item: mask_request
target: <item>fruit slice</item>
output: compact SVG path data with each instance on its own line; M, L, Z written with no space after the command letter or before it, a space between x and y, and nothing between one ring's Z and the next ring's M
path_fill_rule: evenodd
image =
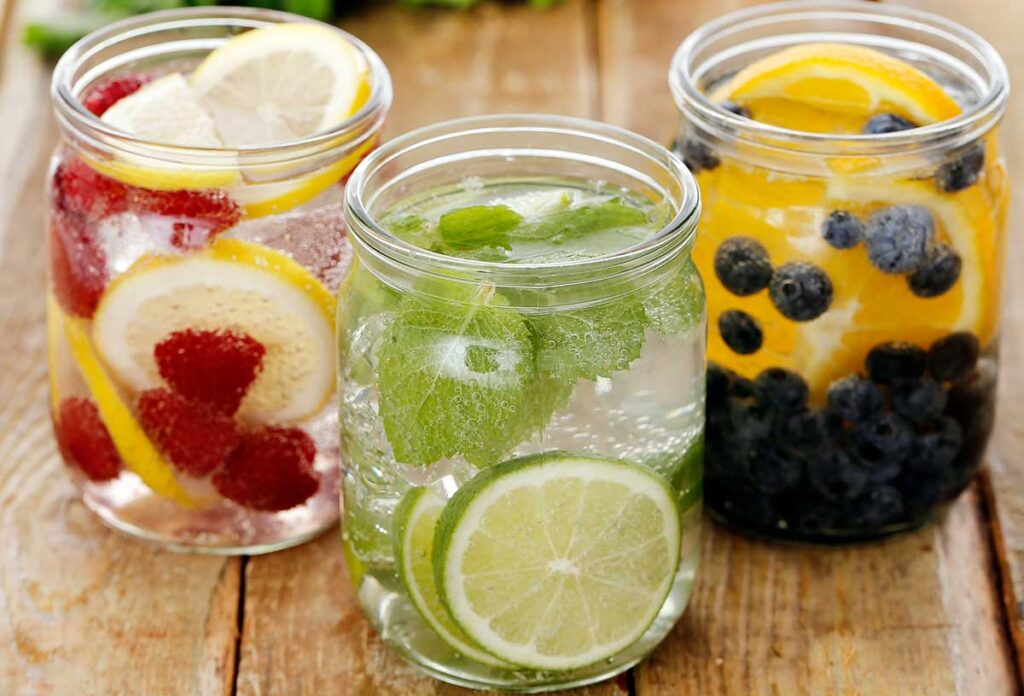
M654 473L628 463L560 452L511 460L485 470L456 493L443 510L437 526L434 545L435 580L450 614L468 636L488 651L509 662L534 669L565 670L586 666L617 654L643 636L664 604L678 567L681 533L679 513L670 487Z
M202 107L190 88L187 79L180 73L172 73L145 85L140 89L114 103L103 113L101 120L109 125L146 140L172 145L212 148L221 147L223 143L218 136L213 119Z
M130 73L117 76L104 81L91 89L83 100L83 106L97 116L101 116L116 103L128 96L135 93L143 86L152 81L152 77L143 73Z
M147 436L120 395L117 388L106 372L90 341L85 324L81 319L65 316L63 322L64 333L72 356L95 403L100 417L119 455L127 468L136 474L155 494L173 501L185 507L194 507L198 504L182 487L176 478L174 471Z
M435 528L445 504L445 499L426 488L415 488L408 491L402 499L395 513L396 533L396 556L400 575L413 603L427 624L454 650L472 660L495 667L510 667L473 643L452 619L442 602L435 583L432 559Z
M894 113L920 125L941 121L960 114L960 106L933 79L907 62L871 48L846 44L819 43L794 46L770 55L744 68L711 95L715 101L732 100L747 108L755 120L797 130L836 133L858 133L870 116L880 113Z
M134 392L163 386L154 355L156 345L177 331L226 331L249 336L266 349L259 375L249 388L238 412L241 419L265 423L296 422L324 408L334 388L334 357L333 334L335 299L313 275L290 257L262 246L235 239L217 239L201 252L181 257L147 257L112 282L95 314L93 336L101 356L119 381Z
M223 44L208 55L191 75L191 83L203 106L212 115L222 142L231 147L255 146L296 140L327 130L339 124L362 105L369 93L367 64L355 46L336 30L318 24L282 24L246 32Z

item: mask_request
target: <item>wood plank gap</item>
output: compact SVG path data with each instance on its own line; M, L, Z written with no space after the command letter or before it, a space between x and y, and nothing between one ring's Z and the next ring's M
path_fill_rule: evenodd
M586 63L587 76L590 82L589 103L586 105L589 117L598 120L604 120L603 105L603 96L602 64L600 47L601 43L601 28L599 4L602 0L586 0L583 31L586 43L586 54L589 59Z
M1020 614L1019 602L1014 593L1004 534L997 512L994 489L989 472L986 467L978 475L979 500L978 505L992 555L992 573L996 591L1001 600L1005 638L1014 655L1014 673L1018 693L1024 693L1024 637L1017 619Z
M238 681L242 656L242 643L244 635L247 570L250 558L247 554L240 557L240 568L238 588L238 600L236 614L237 627L234 650L232 673L230 677L230 696L237 696L238 690Z

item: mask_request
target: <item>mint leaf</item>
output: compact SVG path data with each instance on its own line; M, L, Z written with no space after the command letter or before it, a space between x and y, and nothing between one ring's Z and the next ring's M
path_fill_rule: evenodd
M438 221L437 230L444 242L457 248L494 247L510 248L509 232L517 227L523 217L505 205L497 205L491 206L479 205L456 209L442 215Z
M692 265L692 261L688 261L686 268L675 273L665 282L654 286L647 291L643 302L646 314L652 328L663 335L672 335L687 331L694 327L701 318L704 305L704 290L699 276Z
M384 218L381 223L384 228L400 239L421 248L429 248L437 242L437 234L430 222L424 218L414 215L398 215L393 217L389 216Z
M593 203L555 211L544 216L532 224L522 226L511 235L514 239L546 240L556 243L585 236L597 232L611 229L647 225L649 221L644 211L636 207L625 204L619 199L611 199L598 203Z
M614 372L626 369L632 361L639 357L644 343L647 320L643 306L638 298L629 295L601 305L578 310L531 316L529 320L536 346L538 370L563 380L573 380L580 378L595 380L599 377L610 377Z
M378 356L379 411L387 437L399 462L425 466L447 457L461 455L474 466L486 466L499 461L518 440L529 386L534 377L534 355L529 330L518 312L499 306L493 297L489 301L466 304L408 299L386 332Z

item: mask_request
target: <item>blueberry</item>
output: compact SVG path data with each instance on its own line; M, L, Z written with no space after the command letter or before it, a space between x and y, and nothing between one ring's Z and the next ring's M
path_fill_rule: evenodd
M800 510L797 516L797 530L806 535L816 535L833 526L837 518L837 512L834 507L821 503L805 502L800 505Z
M808 395L808 386L801 376L793 372L780 368L768 368L760 373L754 383L757 391L759 403L780 413L792 413L800 410L805 406Z
M890 385L901 380L911 380L919 378L924 374L927 358L924 350L912 344L900 342L891 342L878 345L870 350L866 359L866 366L871 380L877 383Z
M867 246L869 259L874 266L885 273L901 274L913 271L924 261L928 244L934 233L935 222L931 212L921 206L903 205L883 208L870 215L865 224L864 235Z
M897 520L904 514L904 502L902 494L896 488L886 485L881 485L870 489L860 496L854 503L850 523L855 527L865 530L872 530Z
M728 310L720 315L718 323L719 331L726 345L738 354L747 355L756 352L762 346L763 336L759 323L748 314L739 310Z
M919 127L915 123L899 115L890 113L882 113L874 116L869 119L862 128L861 133L870 135L890 133L912 129Z
M807 453L815 452L827 438L828 434L827 416L823 412L804 409L777 419L775 425L776 440L785 448Z
M727 401L730 378L730 371L712 362L708 362L706 377L706 403L708 407L724 405Z
M803 475L803 462L798 458L790 456L769 444L763 443L746 450L746 455L743 462L743 469L747 478L757 491L767 494L777 494L791 489L799 484Z
M853 461L847 453L840 449L828 448L819 452L809 460L807 475L811 488L827 501L834 502L845 502L854 499L862 492L868 481L868 473L866 469Z
M929 377L925 377L919 380L902 380L895 383L890 390L891 406L893 411L915 423L925 423L941 416L946 405L947 397L945 391L940 383Z
M736 438L745 442L750 443L765 439L770 435L772 428L772 416L765 407L758 404L752 404L741 401L732 401L730 405L730 423Z
M728 392L730 397L734 399L753 399L756 395L756 390L752 381L739 375L733 374L732 373Z
M744 118L751 118L751 112L745 107L737 103L727 99L720 104L721 108L728 112Z
M703 170L712 170L718 167L720 163L720 159L708 143L695 137L690 137L683 142L682 151L682 158L685 165L692 173L696 174Z
M849 421L856 422L869 418L879 413L883 408L885 399L884 395L877 385L859 375L852 375L833 382L828 388L827 399L830 411Z
M930 474L936 474L948 469L953 463L963 444L963 432L958 422L951 418L945 417L938 420L935 425L934 431L920 436L907 462L907 468L914 472Z
M735 295L746 296L760 291L767 287L772 277L772 269L768 253L762 244L750 237L736 236L725 240L717 249L714 260L715 273L724 287Z
M977 182L984 167L985 159L985 151L983 143L975 143L959 153L958 158L941 166L936 173L936 184L941 191L948 192L956 192L969 187Z
M794 321L809 321L818 317L826 311L831 303L833 292L832 284L825 272L811 264L803 262L790 262L777 269L771 278L769 289L771 301L781 314Z
M885 413L869 420L854 425L849 432L849 444L853 455L868 471L868 477L870 482L884 482L895 478L899 473L914 444L914 434L908 423L897 414Z
M925 258L919 267L908 278L908 283L911 290L915 295L926 298L932 298L943 294L953 287L959 278L962 264L960 256L954 249L944 243L939 243L927 250Z
M859 218L847 211L837 210L832 212L822 225L822 234L826 241L833 247L839 249L849 249L855 247L863 237L864 228Z
M978 339L970 333L959 332L950 335L937 341L930 347L927 358L928 368L934 378L941 381L953 381L965 376L973 369L977 362L980 351L980 345Z

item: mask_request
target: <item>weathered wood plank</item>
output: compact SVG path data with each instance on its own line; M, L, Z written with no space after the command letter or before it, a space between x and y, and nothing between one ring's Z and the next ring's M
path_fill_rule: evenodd
M240 561L175 555L135 542L107 529L80 503L58 460L47 415L44 313L43 184L55 133L48 97L49 68L10 39L0 86L0 267L0 457L0 647L0 693L24 695L146 694L230 694L233 674ZM54 2L23 2L18 9L37 13L53 10ZM17 37L20 15L9 37Z
M375 47L389 67L395 83L396 101L387 129L393 135L440 120L481 113L535 111L592 116L595 99L593 64L587 34L590 6L585 0L570 0L556 9L542 13L523 6L488 3L468 13L445 11L412 12L405 8L376 6L342 25ZM347 574L336 530L307 546L249 560L246 572L243 631L237 689L243 695L344 693L380 696L447 695L472 692L442 684L415 671L382 644L363 617ZM577 692L583 694L612 696L626 692L624 679Z
M637 693L937 693L1013 693L1018 687L998 589L997 561L990 548L990 536L977 490L971 490L957 504L943 525L882 544L846 550L802 549L752 543L713 526L707 535L701 579L689 610L671 638L636 673ZM672 138L677 116L665 80L671 55L684 36L702 23L725 12L758 3L754 0L711 0L687 3L685 9L670 0L647 1L603 0L599 13L602 101L607 119L665 142ZM995 42L1011 41L1010 2L989 0L985 10L955 2L918 1L960 19L986 14L988 25L978 27ZM1010 317L1004 348L1013 355L1023 345ZM1008 415L1008 392L1019 397L1020 380L1011 378L1003 383L1003 414ZM1024 71L1024 55L1001 46L1011 64ZM1006 479L1019 510L1024 481ZM993 470L993 480L1007 475L998 463ZM1008 440L1005 424L997 441ZM1024 452L1017 436L1016 455ZM1011 167L1018 156L1010 150Z

